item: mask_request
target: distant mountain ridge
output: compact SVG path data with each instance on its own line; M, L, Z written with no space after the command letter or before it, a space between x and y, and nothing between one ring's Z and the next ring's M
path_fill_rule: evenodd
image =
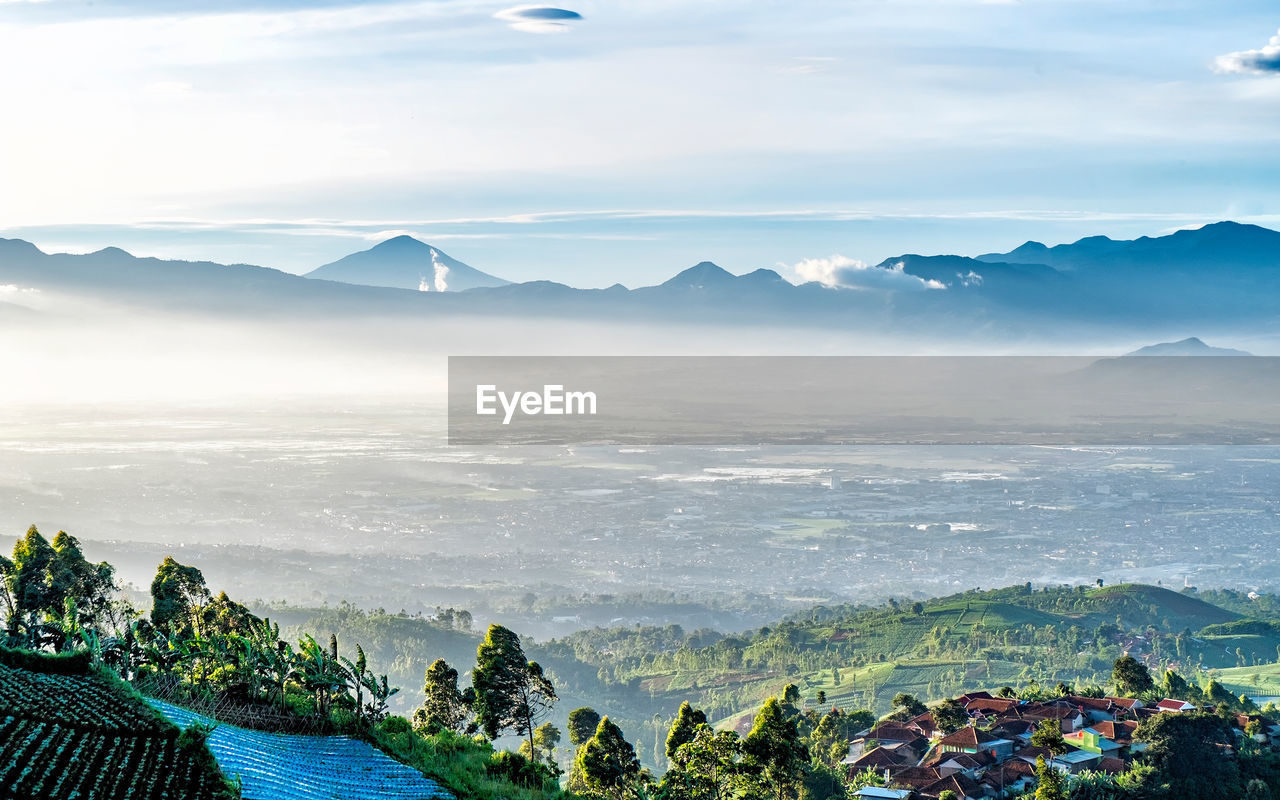
M705 260L660 283L632 289L616 284L606 289L579 289L549 280L512 283L476 269L411 236L396 237L300 276L261 267L139 258L113 247L85 255L47 254L25 241L0 239L0 284L49 290L134 306L249 314L374 315L473 314L587 320L677 320L721 324L759 324L932 334L1033 335L1044 330L1083 332L1108 329L1147 333L1193 329L1216 335L1225 330L1280 331L1280 231L1226 222L1160 237L1121 241L1096 236L1052 248L1031 241L1007 253L978 256L905 254L864 269L899 272L921 279L851 286L790 282L772 268L737 275ZM16 309L6 309L0 319L16 319Z
M1179 341L1162 343L1146 346L1124 355L1128 357L1171 356L1178 357L1187 356L1252 357L1253 354L1240 350L1227 348L1213 347L1196 337L1190 337Z
M1114 240L1105 236L1089 236L1072 243L1049 247L1039 242L1029 241L1007 253L992 253L976 256L977 261L1046 265L1057 270L1114 270L1118 268L1169 269L1206 268L1231 265L1253 267L1280 271L1280 232L1254 225L1223 221L1197 228L1179 230L1165 236L1140 238L1132 240Z
M384 241L370 249L349 255L339 260L322 266L306 274L308 278L329 280L359 285L427 291L460 291L480 287L493 287L506 285L511 282L481 271L451 257L439 249L407 235L402 235Z

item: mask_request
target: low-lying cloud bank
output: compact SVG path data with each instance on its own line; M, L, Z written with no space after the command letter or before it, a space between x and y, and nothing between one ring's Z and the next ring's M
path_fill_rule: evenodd
M947 289L944 284L935 280L927 280L906 272L902 262L886 267L874 266L838 254L827 258L805 259L790 267L792 273L800 282L817 282L833 288L872 289L899 291L921 291Z

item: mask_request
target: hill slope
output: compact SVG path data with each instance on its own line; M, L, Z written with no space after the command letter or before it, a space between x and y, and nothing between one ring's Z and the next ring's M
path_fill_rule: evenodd
M326 800L339 797L345 800L429 800L453 797L437 783L392 759L365 742L345 736L305 736L269 733L245 729L223 723L218 723L208 739L208 746L224 772L241 779L244 800ZM215 724L212 720L177 706L153 700L151 704L171 722L185 728L195 723Z

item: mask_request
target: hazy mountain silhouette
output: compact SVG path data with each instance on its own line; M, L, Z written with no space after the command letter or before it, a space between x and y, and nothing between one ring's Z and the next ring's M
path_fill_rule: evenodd
M1155 344L1144 347L1124 355L1128 357L1171 356L1200 356L1239 357L1252 356L1252 354L1241 350L1210 346L1197 337L1190 337L1179 341Z
M506 285L509 281L487 274L451 257L439 249L406 235L402 235L385 241L368 250L352 254L310 272L306 277L337 281L351 284L428 291L461 291L478 287L490 287Z
M791 283L769 268L737 276L707 260L653 286L583 290L546 280L514 284L476 270L411 237L399 237L317 269L305 277L254 266L138 258L114 247L84 255L46 254L26 241L0 239L0 283L60 292L138 307L262 315L408 315L471 314L553 317L575 320L689 320L718 324L774 324L955 334L1056 331L1055 336L1105 329L1184 330L1189 327L1215 332L1247 326L1254 333L1275 328L1280 297L1280 233L1250 225L1220 223L1197 230L1129 241L1092 237L1054 248L1030 242L1008 253L977 257L905 255L885 260L879 268L896 269L944 287L913 291Z
M1257 273L1280 274L1280 232L1254 225L1225 221L1194 229L1180 230L1163 237L1143 237L1133 240L1114 240L1104 236L1087 237L1072 243L1050 247L1030 240L1011 252L979 255L977 261L1047 265L1057 270L1093 273L1141 272L1159 274L1193 271L1205 277L1231 269Z

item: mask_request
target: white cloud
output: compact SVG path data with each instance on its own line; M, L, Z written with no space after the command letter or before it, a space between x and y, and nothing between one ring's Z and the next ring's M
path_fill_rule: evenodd
M1262 48L1235 52L1220 56L1215 61L1215 70L1221 73L1273 75L1280 74L1280 32L1271 37L1268 44Z
M35 310L42 310L48 306L47 298L42 295L39 289L27 287L22 287L12 284L0 284L0 304L16 305Z
M832 288L873 289L896 291L917 291L945 289L945 285L935 280L926 280L906 272L902 261L887 268L875 266L837 254L827 258L805 259L790 267L790 271L802 282L817 282Z

